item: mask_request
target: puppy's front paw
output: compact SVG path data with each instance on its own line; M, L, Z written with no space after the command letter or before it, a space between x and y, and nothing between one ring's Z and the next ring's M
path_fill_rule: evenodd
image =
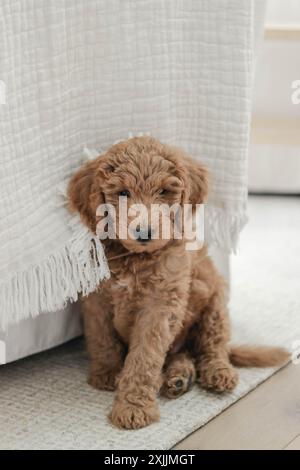
M88 379L88 384L95 388L99 390L111 391L115 390L116 386L116 380L118 372L116 371L110 371L104 374L96 373L91 373Z
M236 386L238 382L238 373L231 365L224 361L220 360L215 360L217 361L213 361L201 364L198 370L199 378L198 376L198 381L202 387L218 392L222 392L229 391L233 390Z
M114 405L113 409L110 415L111 423L120 428L129 429L137 429L142 428L151 424L159 420L160 415L158 407L155 402L145 406L141 407L127 402L117 401Z

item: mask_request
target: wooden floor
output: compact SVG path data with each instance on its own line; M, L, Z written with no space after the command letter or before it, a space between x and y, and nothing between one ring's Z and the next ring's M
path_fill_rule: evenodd
M258 449L277 449L300 450L300 365L289 364L239 401L227 409L220 415L176 445L175 449L187 449L220 450L233 449L237 450Z

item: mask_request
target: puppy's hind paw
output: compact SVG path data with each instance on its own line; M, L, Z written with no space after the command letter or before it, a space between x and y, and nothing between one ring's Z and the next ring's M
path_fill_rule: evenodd
M161 390L162 395L166 396L167 398L174 399L179 397L188 391L192 386L195 380L195 375L191 373L187 375L180 375L171 377L167 377L165 381Z
M163 378L164 378L163 385L161 389L161 394L167 397L167 398L174 399L179 397L183 394L190 390L195 381L196 377L196 373L195 366L193 361L187 354L183 353L179 353L171 358L170 362L166 366Z
M238 382L238 372L229 364L225 362L221 361L214 361L199 367L197 371L199 376L197 380L202 387L216 392L221 392L232 391L236 386Z

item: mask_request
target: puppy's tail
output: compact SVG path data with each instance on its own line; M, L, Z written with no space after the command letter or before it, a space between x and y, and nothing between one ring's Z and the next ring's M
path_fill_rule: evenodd
M254 346L243 345L239 346L231 346L230 348L229 357L231 362L234 366L243 367L273 367L282 365L288 362L290 357L290 353L286 349L278 347L258 346Z

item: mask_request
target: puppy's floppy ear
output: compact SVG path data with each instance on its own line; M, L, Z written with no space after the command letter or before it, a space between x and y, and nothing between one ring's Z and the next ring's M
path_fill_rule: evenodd
M207 168L199 162L194 160L187 155L182 156L182 161L187 171L187 176L189 184L189 188L187 188L188 197L190 204L199 204L203 203L206 199L208 194L209 184L209 177Z
M78 212L83 222L95 233L96 228L96 211L98 206L104 202L104 196L101 189L101 184L105 178L106 162L104 157L101 156L96 159L88 162L77 171L70 180L68 187L68 191L69 207L72 212Z

